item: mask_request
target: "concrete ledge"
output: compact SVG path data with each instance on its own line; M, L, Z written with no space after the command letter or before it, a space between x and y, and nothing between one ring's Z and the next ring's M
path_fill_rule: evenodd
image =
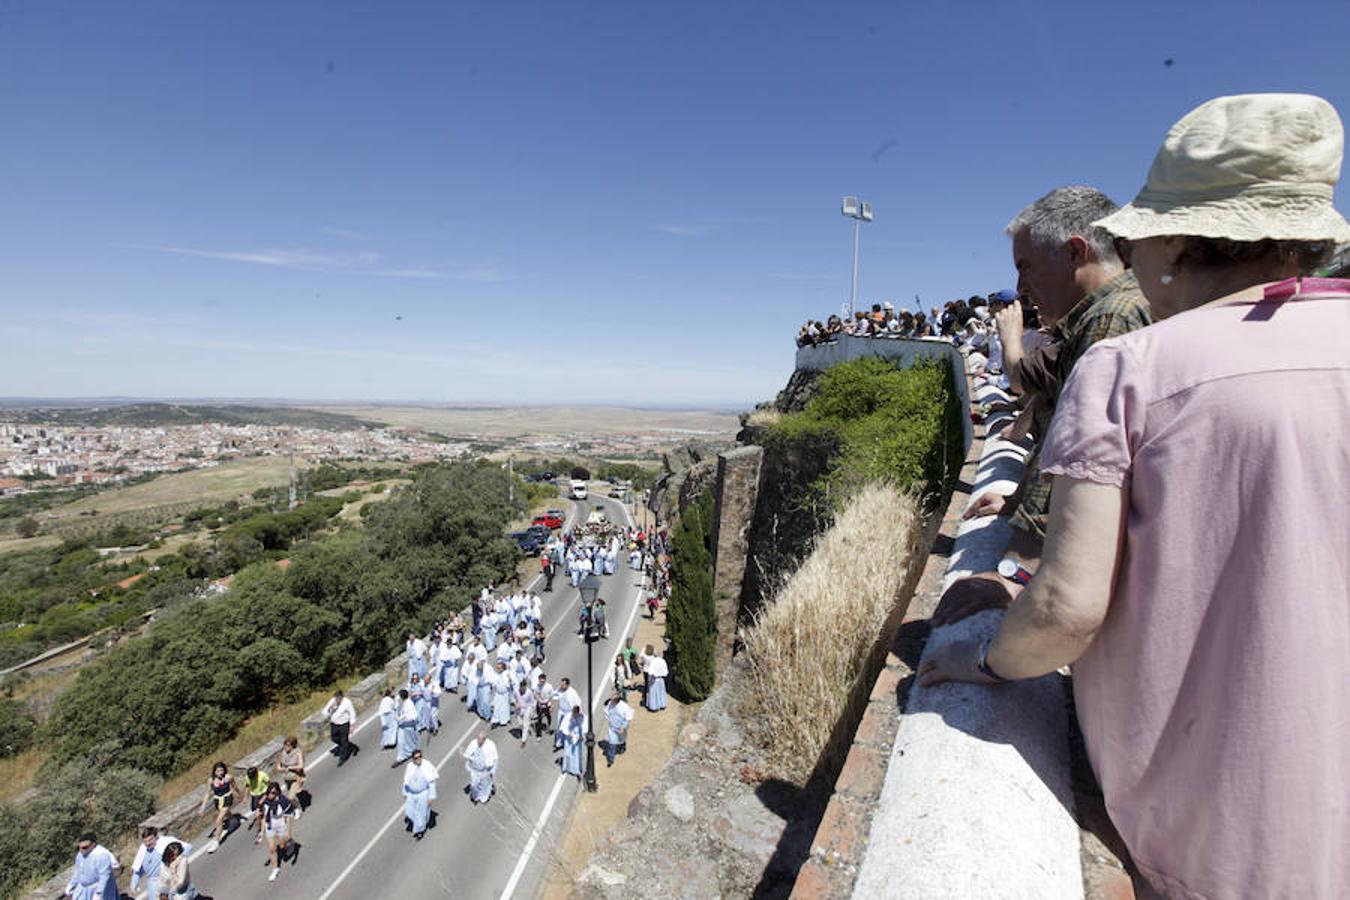
M232 768L236 774L242 778L249 768L256 767L261 770L266 771L270 769L275 761L279 757L283 743L283 737L276 737L234 763Z
M1024 898L1077 900L1084 896L1079 833L1073 814L1065 697L1059 674L997 688L947 683L930 689L912 687L895 736L884 783L853 893L855 897ZM985 518L960 523L942 587L972 572L994 568L1007 537L1006 520ZM1006 491L1020 474L1024 449L997 439L984 441L970 499L992 488ZM1002 613L986 612L930 634L925 654L953 640L995 632ZM985 383L976 389L977 403L1000 399L1001 393Z
M346 694L358 708L368 705L379 697L390 680L389 673L385 671L371 674L350 688Z

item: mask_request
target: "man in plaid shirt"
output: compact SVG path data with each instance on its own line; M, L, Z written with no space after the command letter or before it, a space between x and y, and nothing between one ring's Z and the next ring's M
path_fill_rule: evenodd
M986 493L967 510L966 517L1010 513L1013 532L1005 553L1020 569L1014 577L986 571L956 582L945 593L931 622L938 626L952 623L981 610L1007 606L1037 565L1049 515L1050 485L1039 480L1040 450L1050 426L1059 394L1078 359L1096 342L1150 325L1150 311L1133 274L1125 269L1108 234L1090 224L1116 210L1116 204L1098 190L1080 185L1055 189L1020 212L1007 227L1013 246L1019 293L1029 294L1045 323L1051 327L1051 342L1028 354L1023 352L1019 328L1008 329L1013 338L1004 342L1004 365L1014 386L1020 388L1031 402L1035 443L1017 490L1007 497ZM999 314L1021 320L1021 304L1015 303Z

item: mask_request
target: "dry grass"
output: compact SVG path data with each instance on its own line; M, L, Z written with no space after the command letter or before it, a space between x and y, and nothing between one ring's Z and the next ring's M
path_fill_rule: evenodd
M757 409L750 413L745 423L750 426L761 426L765 427L774 425L782 419L782 414L776 410L772 409Z
M0 758L0 802L9 802L14 800L31 787L37 776L39 769L50 751L40 747L35 747L10 757Z
M322 689L314 691L296 702L274 706L254 716L233 737L202 756L188 769L165 782L158 793L161 806L204 786L214 762L221 760L231 763L252 752L275 737L299 733L301 722L308 716L322 708L336 688L347 689L361 679L352 676Z
M897 595L915 567L923 565L923 519L917 502L892 488L868 484L849 502L832 527L821 535L811 553L746 631L745 646L750 669L747 710L771 759L785 775L804 783L830 743L832 731L862 690L859 679L870 674L868 665L896 607Z

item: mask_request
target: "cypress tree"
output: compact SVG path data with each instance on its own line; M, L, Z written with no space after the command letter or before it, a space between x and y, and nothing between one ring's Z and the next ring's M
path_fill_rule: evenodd
M675 687L689 700L703 700L712 691L715 680L716 615L709 538L713 504L710 492L704 492L699 501L689 506L682 515L672 540L671 595L667 612L667 632L674 647L676 660L671 673Z

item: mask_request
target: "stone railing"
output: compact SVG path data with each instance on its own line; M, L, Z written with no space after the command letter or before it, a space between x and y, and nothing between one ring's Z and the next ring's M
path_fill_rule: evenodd
M1008 536L1006 520L992 517L961 519L970 502L987 491L1011 493L1020 477L1028 447L984 434L1005 423L1012 412L992 413L978 434L896 641L872 690L868 707L792 895L800 899L829 897L1020 898L1070 900L1131 897L1131 883L1112 854L1079 827L1083 810L1076 809L1066 684L1059 674L995 688L958 683L919 688L912 677L923 655L949 641L995 633L1003 612L984 612L949 627L929 631L927 621L946 587L962 576L995 568ZM969 386L976 404L998 403L1009 398L982 376ZM982 368L983 359L972 356L972 371Z

